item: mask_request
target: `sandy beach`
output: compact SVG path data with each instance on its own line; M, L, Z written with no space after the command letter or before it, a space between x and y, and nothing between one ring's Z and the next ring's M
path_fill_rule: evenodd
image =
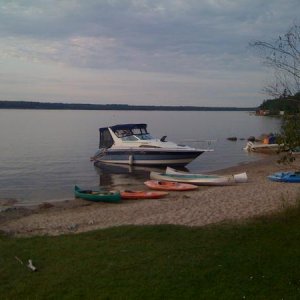
M248 182L230 186L202 187L195 191L187 192L172 192L165 198L154 200L125 200L120 204L94 203L79 199L73 199L53 204L44 203L36 207L26 208L15 207L13 203L1 203L9 208L0 212L0 230L6 234L17 236L46 235L58 235L68 233L75 233L116 226L129 225L175 224L189 226L201 226L228 221L241 221L252 217L274 213L288 206L293 206L300 197L300 184L294 184L271 182L266 176L279 171L300 169L299 159L290 166L276 164L277 156L267 156L262 160L229 168L215 173L220 174L232 174L247 171ZM147 190L142 181L135 189Z

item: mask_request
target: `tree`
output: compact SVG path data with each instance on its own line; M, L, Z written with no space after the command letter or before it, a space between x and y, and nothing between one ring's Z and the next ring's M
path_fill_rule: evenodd
M286 98L299 92L300 90L300 26L296 25L291 26L283 36L279 36L279 38L273 42L257 41L250 43L251 46L256 48L261 56L263 57L264 64L272 68L274 72L274 82L264 88L267 93L278 98Z
M265 64L274 70L274 77L275 81L263 89L272 96L292 104L298 106L293 115L286 115L282 123L281 132L278 136L279 142L284 144L284 149L294 149L300 147L300 117L299 113L300 109L300 101L298 100L300 91L300 26L294 24L284 35L279 37L275 42L256 41L250 44L252 46L259 50L260 55L263 55L263 59ZM279 161L283 162L290 162L294 160L294 156L284 154Z
M300 119L298 114L296 115L289 115L284 118L282 124L281 128L281 132L277 136L277 142L281 145L282 145L279 150L279 154L281 154L281 155L278 161L280 163L289 163L293 162L296 158L296 157L293 153L293 151L300 151ZM290 150L287 153L286 150Z

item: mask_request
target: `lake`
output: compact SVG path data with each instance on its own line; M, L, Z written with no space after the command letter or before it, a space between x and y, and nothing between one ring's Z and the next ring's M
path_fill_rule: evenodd
M124 187L138 183L149 178L149 170L141 167L137 168L104 165L101 169L95 167L89 159L98 148L100 127L125 123L147 123L150 134L159 138L166 134L168 140L193 146L204 147L202 143L185 142L185 140L216 140L211 146L215 151L202 154L186 167L193 172L209 172L262 158L258 154L250 155L243 150L246 140L250 136L259 136L263 133L278 132L280 127L280 120L274 118L260 117L244 112L226 112L146 111L83 111L61 110L0 110L0 199L12 198L18 200L22 204L29 204L55 200L72 199L74 185L90 188L96 187L100 184L114 187ZM226 140L232 136L239 138L236 142Z

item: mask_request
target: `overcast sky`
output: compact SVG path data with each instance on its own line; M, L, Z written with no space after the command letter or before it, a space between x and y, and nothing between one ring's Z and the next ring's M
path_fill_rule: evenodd
M272 41L285 32L292 25L299 22L300 0L84 0L0 0L0 100L22 100L48 102L87 103L125 103L132 104L218 106L236 106L245 107L258 105L269 96L262 93L262 89L270 80L271 72L264 67L254 51L248 46L249 42L256 40Z

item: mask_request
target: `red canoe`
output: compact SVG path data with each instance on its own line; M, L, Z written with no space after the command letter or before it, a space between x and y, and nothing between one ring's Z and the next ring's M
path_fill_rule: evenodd
M168 194L167 192L153 191L132 191L124 190L126 191L121 191L121 198L124 199L154 199L161 198L167 195Z
M194 190L198 188L198 186L192 184L175 182L163 181L153 180L149 180L143 183L151 189L160 190L181 191L185 191Z

